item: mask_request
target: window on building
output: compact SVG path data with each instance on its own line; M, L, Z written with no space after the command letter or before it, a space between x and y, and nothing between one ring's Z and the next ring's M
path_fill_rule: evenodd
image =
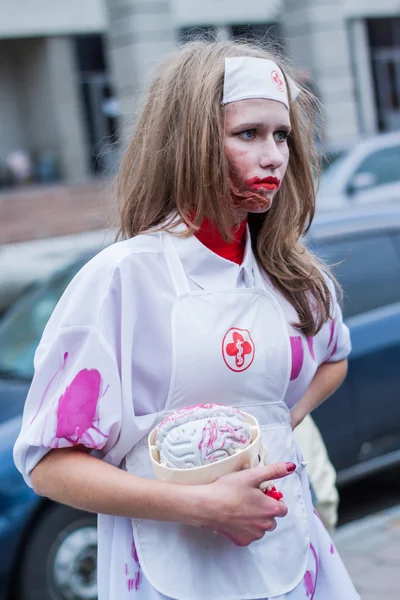
M375 95L378 112L379 130L396 130L400 128L400 18L379 18L377 19L367 19L367 26L371 55L371 61L374 80Z
M87 134L90 147L90 160L94 173L103 173L111 174L116 171L119 158L117 121L118 117L118 103L111 86L109 75L106 67L104 41L102 35L91 35L75 36L75 44L82 100L83 103Z
M80 72L99 72L103 73L106 69L105 60L104 45L102 36L97 34L89 35L76 36L75 42L78 66Z
M378 48L394 46L396 43L396 30L400 28L400 18L376 18L376 19L367 19L367 25L370 44L372 48ZM397 37L397 43L400 43L400 39Z

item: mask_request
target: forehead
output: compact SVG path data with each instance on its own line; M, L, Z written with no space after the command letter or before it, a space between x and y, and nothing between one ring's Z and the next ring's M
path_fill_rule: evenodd
M246 122L253 121L267 124L277 122L284 124L290 125L290 120L289 111L283 103L274 100L262 99L245 99L227 104L224 108L225 122L230 125L239 125L241 121Z

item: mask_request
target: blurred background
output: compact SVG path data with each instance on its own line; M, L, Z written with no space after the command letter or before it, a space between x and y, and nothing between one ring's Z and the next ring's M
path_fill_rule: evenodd
M352 333L353 348L347 380L333 398L315 412L315 420L336 471L341 501L335 538L363 600L399 600L400 594L400 331L400 0L80 0L0 0L0 598L7 600L96 600L96 527L94 517L38 499L23 483L12 463L12 447L19 429L23 404L33 371L32 358L46 321L70 279L85 262L115 238L112 222L115 201L112 186L123 146L132 129L140 100L154 67L177 45L198 37L266 39L280 46L299 70L304 83L320 98L323 123L317 139L323 168L315 221L307 239L311 247L331 264L344 290L344 317ZM335 528L337 500L323 469L313 480L317 504L329 503L332 516L327 526ZM303 442L312 458L313 447L308 436Z

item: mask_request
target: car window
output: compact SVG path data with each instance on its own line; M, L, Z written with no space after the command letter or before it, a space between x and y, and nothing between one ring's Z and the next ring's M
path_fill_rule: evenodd
M322 169L320 185L320 192L322 193L330 187L337 177L342 167L342 165L346 160L349 153L347 150L342 152L338 152L336 156L328 161L325 157L321 157L321 163Z
M374 152L364 159L356 170L354 175L358 175L362 173L368 173L373 175L374 179L374 185L379 185L388 184L396 182L400 182L400 146L394 146Z
M64 290L83 263L79 263L69 267L32 291L24 295L6 315L0 323L0 373L8 374L20 378L30 379L33 375L33 357L46 324Z
M372 236L361 235L357 238L351 237L342 238L332 242L318 243L315 250L328 264L333 265L332 270L343 288L344 296L343 310L345 318L400 301L400 263L394 246L388 234L380 234Z
M399 260L400 262L400 232L396 233L393 233L391 237L391 238L396 249Z

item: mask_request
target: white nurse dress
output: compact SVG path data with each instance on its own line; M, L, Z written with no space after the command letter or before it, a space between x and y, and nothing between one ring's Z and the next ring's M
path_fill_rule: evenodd
M35 374L25 407L22 430L15 446L15 461L29 485L29 474L48 449L83 444L106 461L143 477L153 477L147 449L147 434L171 410L202 402L222 402L251 413L258 419L270 461L295 461L298 471L278 482L290 511L273 533L242 549L213 532L177 524L99 515L99 600L159 600L164 597L179 600L250 600L276 598L288 600L355 600L359 598L328 534L313 510L307 477L290 428L290 408L302 397L321 362L344 359L350 351L349 335L335 299L332 318L314 338L307 338L290 324L297 319L293 309L273 287L257 266L248 237L243 263L239 266L212 253L194 237L184 238L154 231L117 244L103 251L79 272L62 297L47 326L35 357Z

